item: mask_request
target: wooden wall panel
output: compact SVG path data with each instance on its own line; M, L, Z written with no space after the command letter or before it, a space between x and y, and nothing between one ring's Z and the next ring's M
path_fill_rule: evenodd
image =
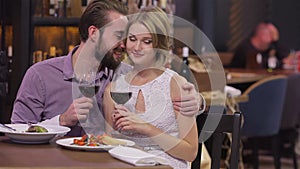
M263 21L270 20L271 4L271 0L231 0L230 11L229 19L229 23L230 37L227 43L228 51L233 51L237 46L240 43L247 37L248 37L258 22Z

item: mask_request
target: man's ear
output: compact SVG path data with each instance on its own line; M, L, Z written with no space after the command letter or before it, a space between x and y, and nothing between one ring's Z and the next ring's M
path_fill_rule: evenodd
M92 25L93 26L90 26L88 30L89 34L89 39L90 37L91 41L96 43L100 35L99 29Z

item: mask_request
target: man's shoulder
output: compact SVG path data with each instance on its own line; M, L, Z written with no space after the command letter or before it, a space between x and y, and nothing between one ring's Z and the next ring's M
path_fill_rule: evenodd
M251 42L252 41L248 38L246 39L245 39L236 47L239 48L247 48L252 45Z
M255 51L256 50L254 46L251 44L250 39L247 39L245 40L238 45L235 50L234 55L244 55L252 51Z
M61 57L57 57L49 59L36 63L29 68L32 69L46 69L46 67L62 67L64 62L64 58L65 60L66 56L59 56Z

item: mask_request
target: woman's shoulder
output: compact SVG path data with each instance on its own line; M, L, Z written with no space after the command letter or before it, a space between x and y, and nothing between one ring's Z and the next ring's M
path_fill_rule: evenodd
M178 74L178 73L173 70L167 68L166 70L165 68L165 73L169 74L170 75L171 75L173 80L184 81L186 81L186 79L182 76Z
M172 75L171 80L171 86L174 85L180 86L181 85L187 82L187 81L184 77L180 75L176 72L172 70L168 69L167 68L165 72L168 73Z

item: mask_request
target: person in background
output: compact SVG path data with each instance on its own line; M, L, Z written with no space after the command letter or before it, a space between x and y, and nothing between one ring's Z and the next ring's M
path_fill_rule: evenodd
M75 47L70 53L65 56L50 59L35 64L28 69L23 79L17 94L14 104L11 119L12 123L35 123L59 125L70 127L71 131L67 134L70 136L79 136L86 133L78 123L87 119L91 109L96 109L100 111L102 117L98 123L100 126L99 130L104 130L105 122L102 113L104 89L110 81L115 70L119 65L118 72L127 72L133 68L126 64L121 62L124 46L121 38L128 20L125 16L127 13L127 9L123 4L116 0L95 0L90 2L80 19L79 30L81 41L80 45ZM77 85L82 71L90 68L98 70L97 75L95 80L100 81L100 90L93 98L83 97L74 97L73 85ZM173 102L177 109L180 109L183 114L192 115L196 114L199 109L199 103L202 103L198 94L195 90L193 85L187 83L181 86L189 93L181 97L176 98ZM119 20L119 22L110 24L113 20Z
M167 159L169 163L173 168L182 169L189 168L188 161L193 161L197 154L198 146L198 138L196 122L194 116L182 116L174 107L172 103L173 99L187 92L182 90L180 86L186 83L186 79L170 69L164 67L168 55L171 47L171 43L169 34L170 26L167 15L159 7L145 7L139 13L130 17L125 33L125 44L129 59L134 68L127 74L122 75L117 81L114 81L108 86L104 95L104 110L107 120L112 127L117 130L128 139L130 139L150 153L161 156ZM111 97L111 91L117 91L113 88L115 84L125 84L119 89L121 93L128 86L128 91L132 93L131 97L124 105L116 104L112 98L116 99L116 97Z
M277 68L282 68L283 59L289 55L289 52L278 43L279 38L279 34L278 30L272 23L266 22L260 22L255 28L251 36L241 43L236 49L230 64L229 63L229 67L234 68L258 69ZM273 58L270 60L271 56Z

